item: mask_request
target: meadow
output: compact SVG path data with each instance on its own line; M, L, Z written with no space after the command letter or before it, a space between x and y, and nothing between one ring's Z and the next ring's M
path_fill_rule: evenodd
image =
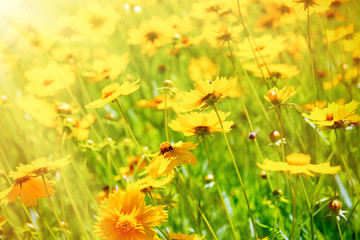
M312 239L359 239L360 217L360 147L359 113L360 93L360 0L107 0L0 1L0 216L0 239L77 239L169 240Z

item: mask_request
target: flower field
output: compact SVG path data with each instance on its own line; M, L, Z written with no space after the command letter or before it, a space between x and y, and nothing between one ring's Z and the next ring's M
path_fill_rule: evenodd
M360 0L96 0L10 1L0 0L0 200L0 239L35 240L105 239L112 240L216 240L265 239L269 240L318 239L360 239L360 129Z

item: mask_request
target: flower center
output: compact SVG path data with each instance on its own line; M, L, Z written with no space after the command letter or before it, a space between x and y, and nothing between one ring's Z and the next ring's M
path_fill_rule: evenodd
M174 149L172 147L168 142L164 142L162 143L161 143L160 147L160 151L163 155L167 152L169 152Z
M54 81L55 80L46 80L43 82L43 86L47 86L51 85Z
M116 227L119 232L124 235L127 235L132 233L136 231L137 227L137 220L131 216L125 215L120 215L116 223Z
M333 114L326 114L326 121L332 121L333 119Z
M15 184L20 184L29 180L30 180L30 177L29 176L25 176L20 178L15 179Z
M209 126L198 126L196 127L195 128L195 133L198 135L202 135L207 134L211 131L210 130Z
M286 156L287 163L290 165L306 165L310 164L310 159L311 159L309 155L304 154L300 153L295 153Z
M149 41L154 42L158 37L158 33L157 33L153 31L152 31L148 33L147 32L146 37Z
M112 90L114 91L105 92L103 98L107 98L112 95L112 94L116 92L116 90Z
M99 16L92 16L92 17L89 21L91 25L92 28L94 29L98 29L102 27L104 25L105 19Z

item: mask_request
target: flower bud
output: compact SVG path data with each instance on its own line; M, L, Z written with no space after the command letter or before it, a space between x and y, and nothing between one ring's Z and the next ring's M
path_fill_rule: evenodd
M328 205L329 208L334 211L339 211L341 209L342 205L342 203L340 201L336 200L332 200Z
M166 80L163 82L163 86L166 88L170 88L173 87L173 84L171 80Z

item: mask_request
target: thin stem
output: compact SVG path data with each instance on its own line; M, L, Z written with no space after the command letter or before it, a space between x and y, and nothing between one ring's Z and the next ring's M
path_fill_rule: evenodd
M312 204L310 204L309 197L308 197L306 189L304 184L303 181L302 177L300 177L300 181L303 192L307 203L308 210L310 215L311 227L311 239L313 240L315 239L314 228L314 218L313 213Z
M46 227L49 231L52 237L56 240L57 238L48 224L44 219L40 213L37 207L35 205L33 208L37 213L42 221L45 225Z
M51 206L51 208L58 223L66 239L69 240L68 236L66 232L66 231L61 223L61 222L55 210L54 206L52 202L51 197L48 190L45 180L44 175L41 175L45 189Z
M317 95L316 86L315 73L314 60L311 43L310 28L310 7L308 7L307 10L307 30L308 40L308 44L310 55L310 60L312 76L313 87L314 105L316 108L317 104ZM317 163L317 157L318 145L317 143L318 141L317 126L315 126L315 155L314 162Z
M237 166L235 158L233 154L226 134L224 130L223 124L216 107L215 108L215 104L214 103L213 107L220 123L220 124L225 141L232 160L233 165L235 169L236 173L242 189L247 206L249 212L253 227L256 239L258 238L255 221L254 220L250 206L246 192L245 187L242 180L240 173ZM210 158L209 161L210 163ZM215 175L214 178L215 180Z
M281 107L280 105L276 108L276 112L277 111L280 123L281 131L281 138L280 136L281 143L282 157L283 161L285 161L285 157L284 140L284 130L282 117L281 112Z
M296 206L297 196L298 182L299 176L296 176L296 180L294 192L293 199L293 211L292 215L293 219L292 223L292 227L290 240L293 240L294 238L294 234L296 219Z
M192 201L196 207L204 221L208 228L211 234L215 240L219 240L218 239L215 233L207 219L205 215L200 207L196 202L192 194L186 186L182 180L180 176L178 176L178 179L181 185L185 190L190 197Z
M188 211L190 214L194 222L198 229L198 233L201 234L202 230L201 232L201 227L197 220L196 219L196 218L193 211L192 210L188 201L180 189L179 185L176 183L174 183L175 186L182 198L183 199Z
M109 149L106 153L107 159L107 164L108 178L108 182L110 194L112 191L112 176L111 165L111 161L110 159L111 155L109 151Z
M242 14L240 5L239 0L237 0L238 11L240 16L241 22L243 26L244 30L245 33L252 51L254 55L256 61L262 75L262 78L268 89L270 89L269 85L261 67L261 65L257 57L254 49L251 43L250 36L250 34L245 24L245 22ZM267 67L266 63L264 62L265 65L269 73L269 77L271 75L270 72ZM257 47L255 41L254 42L256 49Z
M171 239L170 235L165 226L164 223L161 223L162 226L166 234L165 233L165 236L163 232L160 232L167 238L165 239L171 240ZM158 205L157 204L151 193L151 191L148 192L150 197L152 201L154 206Z
M212 174L214 178L214 181L218 191L220 198L225 210L230 226L235 239L238 239L236 235L236 233L230 216L226 205L222 195L222 193L219 185L213 168L208 150L206 144L205 138L203 134L202 136L203 142L204 147L207 157L210 169L211 169Z
M337 131L335 128L335 133L336 137L337 145L340 156L341 159L346 171L348 179L350 182L353 189L354 190L357 197L360 202L360 197L355 185L355 183L352 177L347 164L343 155L341 151L339 140L338 133L337 135Z
M167 95L168 95L166 91L165 93L165 97L164 101L165 105L164 110L164 119L166 138L168 143L170 143L169 139L168 130L167 112Z
M342 235L339 221L336 219L334 220L336 221L339 233L340 239L343 240L343 236Z
M274 240L277 223L277 220L278 206L280 204L276 203L275 213L274 222L273 231L272 236L272 240Z
M150 161L152 160L148 158L143 149L137 140L134 134L131 129L130 125L123 109L121 105L117 99L115 101L119 108L122 116L124 120L128 130L133 140L137 146L138 148L144 156L148 161Z

